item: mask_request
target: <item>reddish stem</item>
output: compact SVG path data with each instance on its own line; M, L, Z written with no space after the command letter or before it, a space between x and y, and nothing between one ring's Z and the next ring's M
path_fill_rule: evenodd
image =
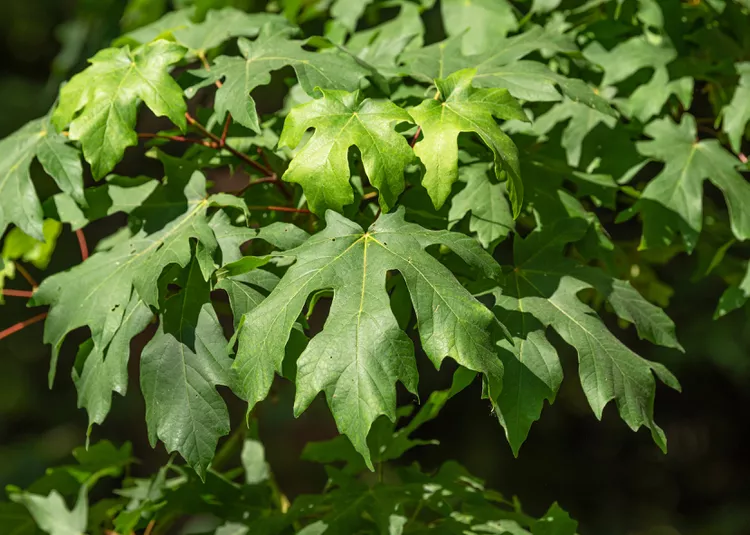
M198 144L204 146L212 148L217 148L211 143L207 142L203 140L187 138L183 136L174 136L151 133L138 133L138 137L143 138L153 138L164 139L172 141L190 143Z
M35 289L38 287L38 283L36 281L23 266L19 263L15 261L15 267L28 283Z
M85 236L82 229L75 230L77 236L80 250L82 258L85 261L89 256L88 247L86 241Z
M30 298L34 295L32 291L17 290L9 289L1 290L2 295L16 297Z
M155 524L155 520L151 520L147 526L144 532L144 535L150 535L154 528Z
M247 208L250 210L273 211L286 212L299 213L303 213L308 214L313 213L307 209L302 209L294 208L279 206L248 206Z
M18 323L0 332L0 340L5 338L19 331L28 326L41 321L47 317L47 312L45 312L31 318Z
M410 143L410 145L412 148L414 147L421 132L421 126L419 126L416 131Z
M275 183L277 187L284 197L289 201L293 200L293 194L288 190L283 182L279 180L276 180ZM270 170L272 170L272 166L265 152L261 147L257 147L257 152L263 161L265 166ZM275 171L272 176L276 177Z
M275 176L272 170L253 160L247 155L240 152L229 145L225 144L222 146L232 154L246 163L251 166L262 172L268 176ZM204 136L209 138L217 144L217 147L221 147L221 138L209 131L187 112L186 111L185 116L189 124L201 132Z
M228 133L228 131L231 121L231 114L227 112L227 115L222 133L220 140L220 147L225 147L226 145L226 141Z

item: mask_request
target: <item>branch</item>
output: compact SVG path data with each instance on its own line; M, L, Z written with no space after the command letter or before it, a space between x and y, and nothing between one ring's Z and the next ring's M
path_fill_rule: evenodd
M208 142L204 140L197 139L187 138L183 136L174 136L151 133L138 133L138 138L155 138L162 139L179 142L192 143L204 146L211 148L218 148L212 143Z
M217 144L215 148L224 148L232 154L244 162L262 172L268 176L275 176L275 174L272 170L250 158L249 156L235 149L221 140L221 138L209 131L187 112L185 114L188 123L202 133L204 136L209 138Z
M38 283L36 281L22 265L18 262L14 262L15 267L28 283L35 289L38 287Z
M1 340L21 330L27 326L34 324L43 320L47 317L47 312L45 312L31 318L18 323L0 332L0 340Z
M17 290L9 289L1 289L0 293L5 296L17 297L30 298L34 295L32 291Z
M220 146L222 147L226 146L226 141L228 133L228 130L232 120L231 113L227 112L227 114L224 126L220 140Z
M422 130L420 125L418 127L415 134L410 142L410 145L413 149L419 136Z
M82 259L84 262L89 256L89 254L85 236L82 229L75 230L77 236L80 250Z
M279 206L250 206L250 205L246 207L250 210L271 211L298 213L312 214L311 210L305 209L294 208Z

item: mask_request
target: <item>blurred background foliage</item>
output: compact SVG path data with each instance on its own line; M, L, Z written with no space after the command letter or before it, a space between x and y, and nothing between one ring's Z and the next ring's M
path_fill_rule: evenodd
M425 438L438 438L442 445L414 450L403 462L417 461L429 470L453 458L505 495L517 495L530 513L542 514L555 499L581 523L581 534L673 535L746 534L750 532L750 463L747 458L750 430L744 408L750 405L750 324L747 307L714 322L711 315L725 284L718 274L696 279L695 274L706 270L706 259L681 253L653 266L659 281L649 298L667 306L686 351L684 355L639 341L634 330L610 326L627 345L646 358L665 363L681 379L683 394L659 386L655 415L669 436L669 455L662 455L644 431L633 435L609 406L601 424L593 418L577 381L565 381L558 399L532 431L518 459L514 459L498 423L476 391L464 391L421 431ZM183 7L189 0L11 0L0 4L0 138L49 109L61 82L85 65L85 60L125 31L157 19L169 7ZM73 382L60 379L51 392L46 386L49 347L42 344L41 322L0 341L0 484L28 485L50 466L66 461L72 448L86 442L86 414L77 409ZM289 496L319 491L327 479L321 467L298 459L306 442L331 438L336 432L330 415L321 402L297 421L292 418L292 385L280 383L271 398L262 405L259 417L261 436L280 485ZM126 398L115 397L112 414L95 435L117 442L133 441L135 456L142 460L134 473L147 475L167 459L162 446L152 451L146 437L143 402L134 384ZM75 235L63 227L48 271L59 272L81 260ZM9 299L0 309L0 330L32 315L22 299ZM421 389L426 392L449 385L450 369L439 373L425 366ZM218 4L252 9L254 0L194 0L198 13ZM568 375L575 376L575 356L569 346L558 344ZM439 17L426 18L428 43L444 34ZM111 231L115 223L86 230L91 245ZM62 367L69 369L80 337L66 343ZM243 419L244 404L227 395L235 425ZM634 221L617 227L617 236L638 236L639 224ZM134 339L133 350L138 352L149 338L148 332ZM25 264L35 278L44 277L33 261ZM287 9L304 8L305 1L287 1ZM11 286L23 289L23 279L16 278ZM36 187L44 199L44 181Z

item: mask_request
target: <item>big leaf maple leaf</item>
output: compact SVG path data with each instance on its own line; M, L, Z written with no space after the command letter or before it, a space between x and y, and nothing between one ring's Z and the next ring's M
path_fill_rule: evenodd
M323 98L295 107L287 117L279 142L279 146L297 147L307 129L314 128L315 132L312 137L296 155L283 176L283 180L301 184L311 210L322 215L326 209L341 211L344 205L350 204L354 201L353 191L349 183L348 149L354 145L359 148L367 177L372 185L378 189L380 206L386 212L394 205L399 195L404 189L404 168L414 159L414 155L406 139L395 131L395 124L402 122L411 122L411 116L405 110L386 100L361 99L359 92L323 91Z
M61 190L80 203L84 204L82 167L79 152L66 144L66 138L54 131L47 116L30 122L0 142L0 153L3 157L0 161L0 236L4 233L9 224L14 224L27 234L41 241L44 240L42 207L33 185L29 169L33 159L38 159L47 173L53 178Z
M404 210L400 209L393 213L384 215L367 231L334 212L326 212L326 229L314 235L301 246L283 254L297 258L269 297L245 316L235 366L238 372L237 393L253 405L266 397L275 373L280 372L290 332L309 295L323 289L333 289L334 295L330 313L322 332L313 338L297 362L295 413L301 414L320 391L324 391L339 429L372 467L366 439L373 421L382 414L396 420L396 382L400 380L410 392L416 393L418 377L412 342L400 328L393 314L385 285L388 270L398 270L404 277L412 299L423 349L437 368L447 355L464 367L485 374L490 387L490 395L497 396L502 380L502 367L494 351L491 326L496 322L491 312L468 292L447 268L423 249L434 244L446 245L467 262L482 270L488 276L499 276L499 266L471 237L446 231L431 231L404 221Z
M531 425L539 416L545 399L552 401L562 379L562 369L554 347L546 340L545 327L551 327L578 352L580 380L585 394L597 418L601 418L605 405L613 398L623 419L633 431L644 425L650 429L654 440L661 449L666 450L666 437L653 418L655 387L654 373L669 387L680 389L677 380L663 365L645 360L626 347L577 296L582 290L594 288L608 301L618 316L635 325L640 336L660 345L681 349L674 335L674 325L661 309L647 302L629 283L611 278L597 269L579 265L561 254L565 244L583 238L588 226L585 220L570 218L533 232L525 239L516 238L514 245L514 266L496 293L495 312L512 333L513 345L502 339L498 344L505 371L504 387L496 402L497 413L514 452L518 451Z
M289 39L295 30L267 25L256 40L239 39L238 44L242 57L219 56L210 71L198 70L193 73L206 79L195 88L223 81L222 86L216 91L215 110L220 119L229 111L235 121L260 133L260 128L255 103L250 94L255 88L270 83L271 79L270 73L287 66L294 67L301 87L312 96L317 88L353 91L358 88L362 79L370 72L360 65L349 55L335 52L317 53L303 49L304 41Z
M155 115L167 117L184 131L186 124L186 107L181 88L168 73L168 67L183 58L184 50L181 46L160 39L132 50L128 47L103 49L90 59L91 66L75 76L61 89L59 103L51 119L59 131L69 125L69 138L81 142L84 156L91 166L94 179L105 177L122 158L126 148L137 144L138 138L134 129L138 106L143 100Z
M422 182L437 209L445 203L458 176L458 135L462 132L475 132L493 153L496 173L499 178L504 173L507 178L509 196L516 216L520 213L523 197L523 185L521 181L517 147L497 124L494 118L528 120L519 103L504 89L477 89L471 86L476 71L471 68L454 73L445 79L435 80L439 98L426 100L409 112L422 130L424 138L414 146L414 151L424 164L426 172Z

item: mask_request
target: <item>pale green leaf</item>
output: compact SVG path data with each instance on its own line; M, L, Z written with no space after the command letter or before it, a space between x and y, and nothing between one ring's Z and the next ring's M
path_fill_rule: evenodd
M523 200L523 185L521 181L517 147L497 124L494 118L528 120L517 101L504 89L477 89L471 86L475 71L469 69L455 73L443 80L435 80L439 94L439 100L433 99L426 100L409 112L422 130L424 138L414 146L414 151L427 169L421 182L429 194L437 210L445 203L458 176L458 135L462 132L475 132L494 154L495 171L498 177L507 176L507 188L515 216L519 215Z
M27 508L39 528L50 535L85 535L88 511L87 488L84 484L81 488L76 505L73 509L69 510L63 498L57 491L53 491L46 497L25 492L10 494L11 499Z
M441 8L444 25L450 36L462 36L462 50L466 55L480 53L492 48L508 33L517 29L517 21L513 11L513 6L505 0L442 0Z
M729 105L722 110L723 122L723 130L729 137L732 148L735 152L740 152L742 142L746 129L747 122L750 122L750 62L736 64L736 70L740 77L739 82Z
M355 200L350 183L350 173L348 159L349 148L355 146L359 149L366 175L371 184L378 189L380 206L385 211L391 210L404 187L403 169L414 159L413 153L406 139L395 131L395 125L402 122L411 122L410 114L389 101L383 100L361 99L359 92L323 91L323 97L293 108L286 119L279 143L281 147L298 147L307 129L314 128L315 132L290 163L282 178L287 181L301 184L309 206L314 213L322 215L327 209L339 211Z

